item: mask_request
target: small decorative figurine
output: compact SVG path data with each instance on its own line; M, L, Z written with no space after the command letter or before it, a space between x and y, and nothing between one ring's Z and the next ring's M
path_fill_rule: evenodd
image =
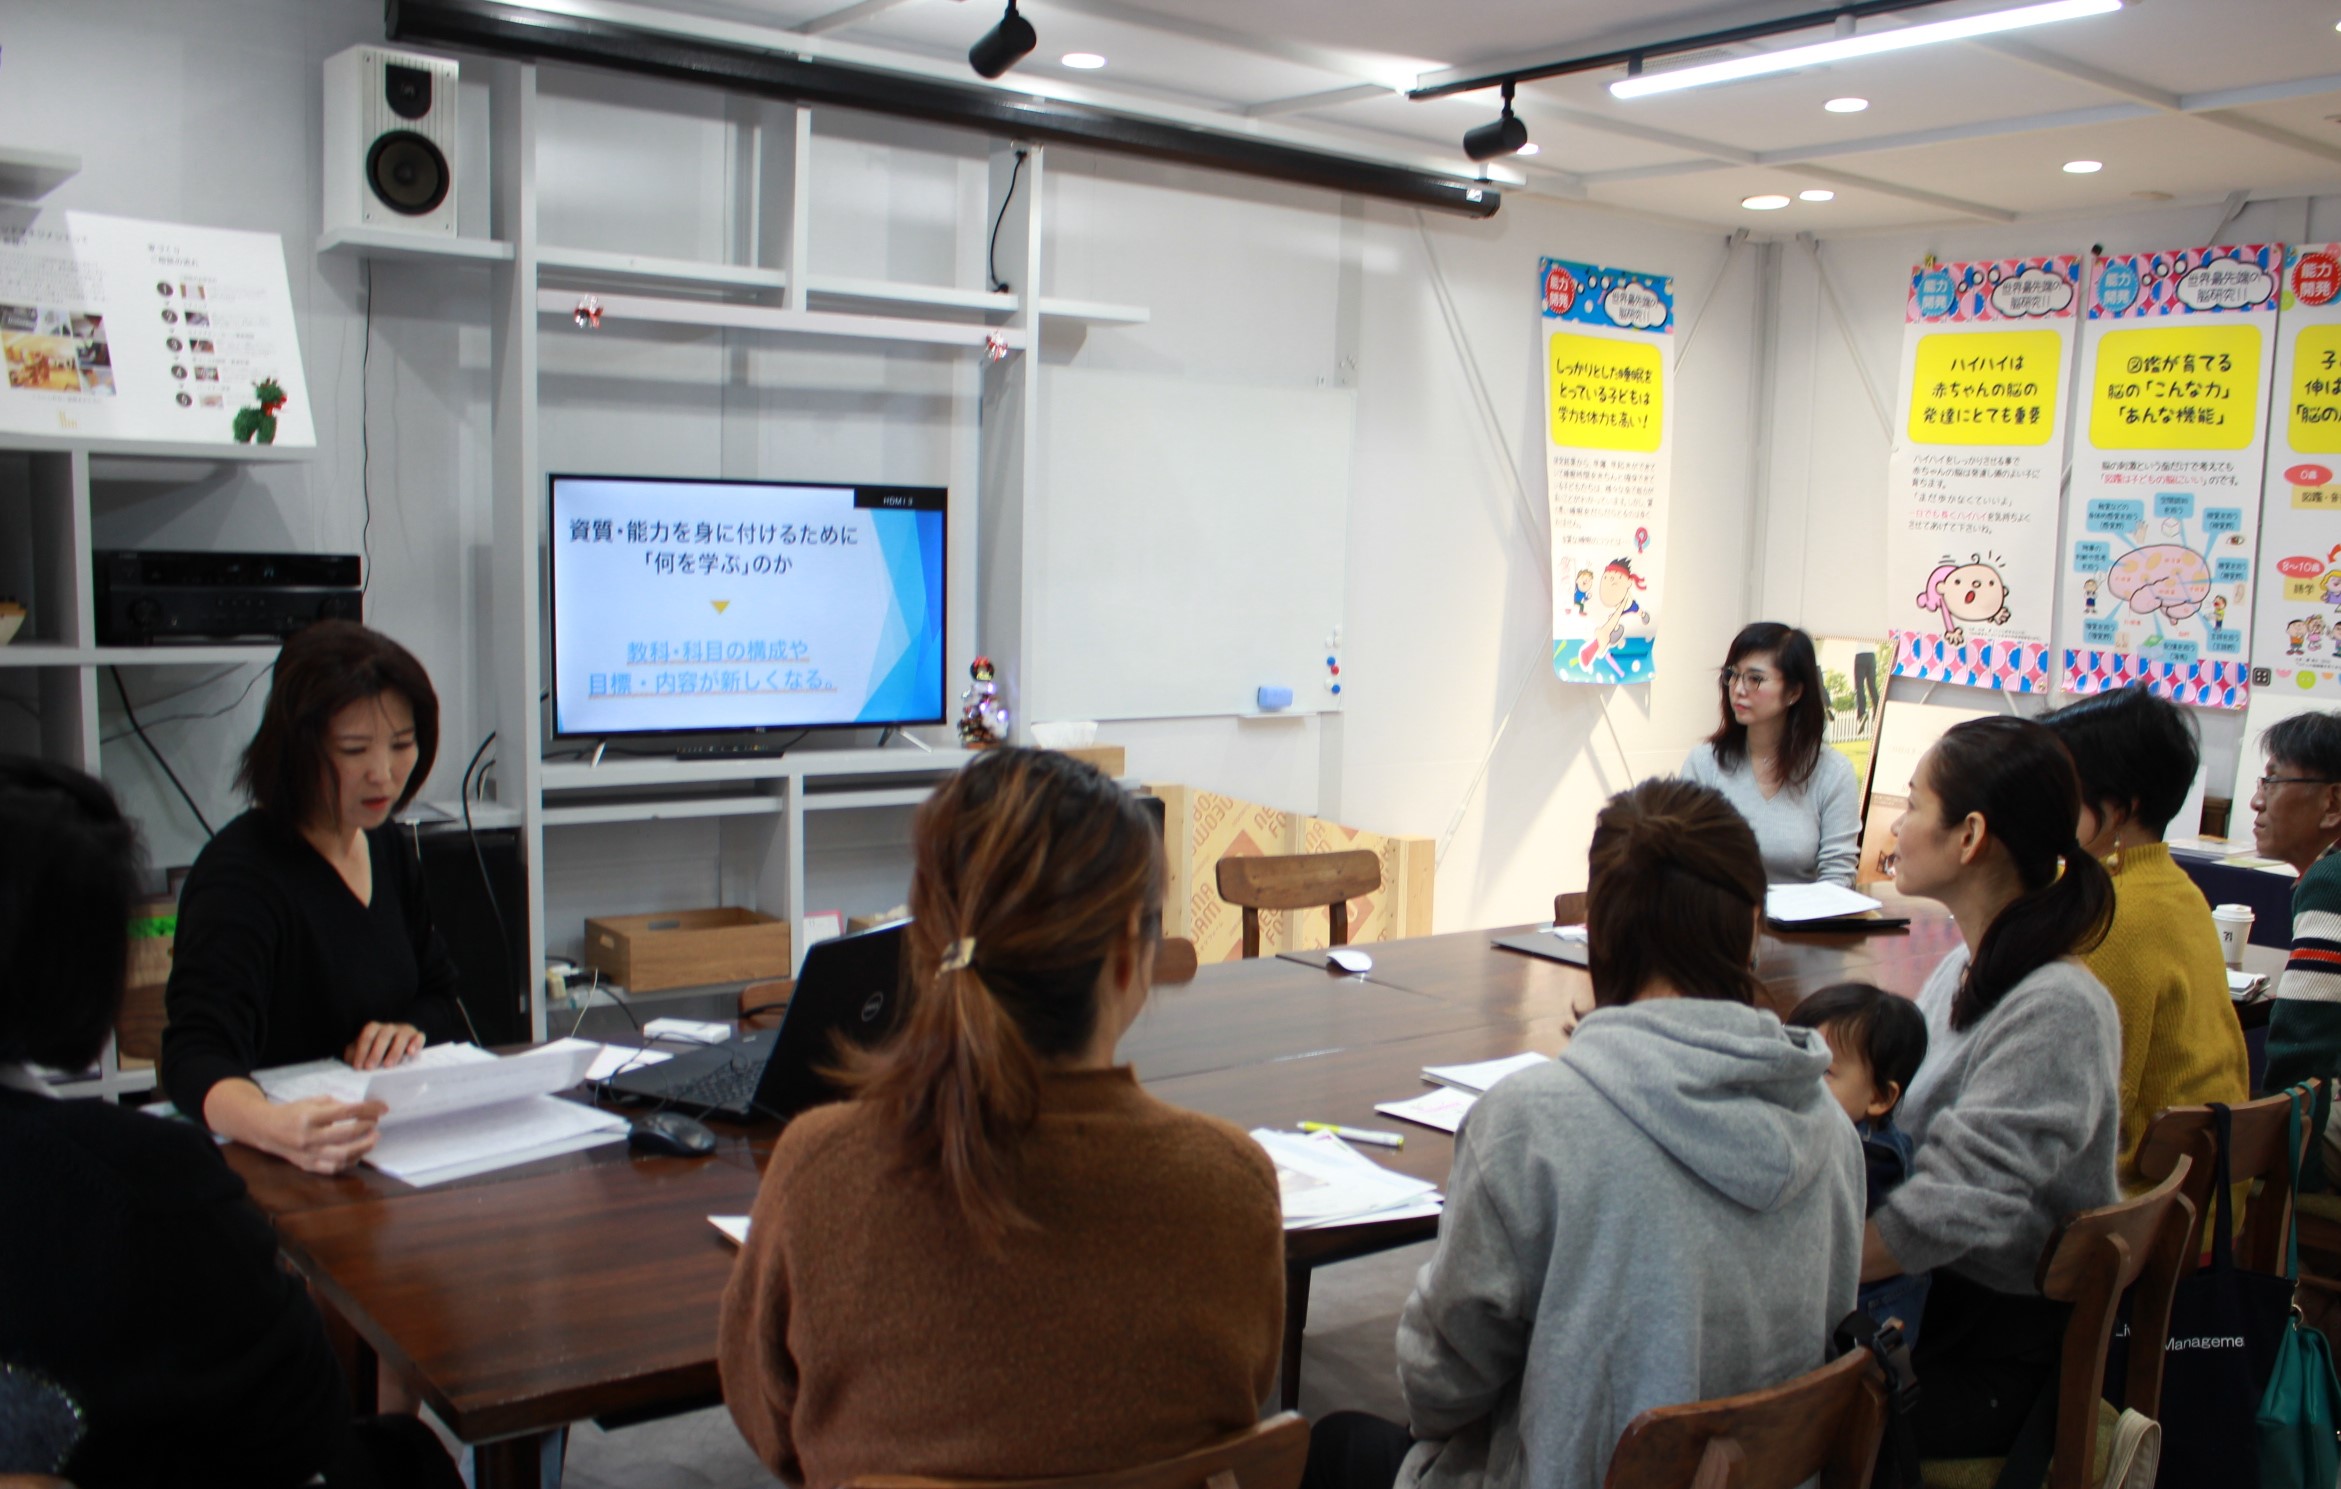
M255 405L239 409L233 417L232 432L235 442L242 444L257 443L263 445L272 444L277 430L279 412L289 400L280 384L270 377L255 384Z
M1010 729L1009 711L1000 696L992 662L985 656L977 656L970 664L971 685L962 695L963 711L958 728L963 744L972 749L979 749L1005 742Z

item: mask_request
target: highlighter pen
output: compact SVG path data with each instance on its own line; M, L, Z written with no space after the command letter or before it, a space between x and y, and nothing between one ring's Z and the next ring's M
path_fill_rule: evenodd
M1301 1131L1313 1133L1328 1133L1348 1141L1393 1148L1402 1147L1405 1140L1402 1134L1344 1127L1328 1123L1304 1121L1297 1124Z

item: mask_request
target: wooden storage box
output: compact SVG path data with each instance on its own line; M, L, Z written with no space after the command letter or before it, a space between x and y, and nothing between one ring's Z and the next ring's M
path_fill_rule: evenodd
M746 908L723 907L590 919L585 922L585 959L587 964L632 993L788 976L792 972L790 927L783 921Z

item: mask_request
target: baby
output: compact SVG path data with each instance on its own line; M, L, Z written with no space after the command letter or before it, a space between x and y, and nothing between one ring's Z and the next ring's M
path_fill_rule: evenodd
M1925 1019L1914 1003L1867 984L1846 982L1823 989L1802 1000L1787 1021L1790 1025L1818 1029L1832 1052L1825 1082L1860 1134L1867 1173L1867 1212L1872 1212L1911 1172L1913 1144L1893 1122L1893 1113L1923 1061L1928 1043ZM1864 1285L1857 1295L1858 1306L1878 1322L1899 1321L1907 1341L1915 1347L1929 1276L1894 1276Z

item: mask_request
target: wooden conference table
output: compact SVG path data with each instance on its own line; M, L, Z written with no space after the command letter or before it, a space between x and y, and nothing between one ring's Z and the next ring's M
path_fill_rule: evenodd
M716 1312L735 1254L706 1217L750 1210L772 1129L724 1129L717 1154L707 1159L631 1158L623 1144L422 1191L367 1170L325 1179L236 1146L225 1150L275 1224L282 1248L345 1330L354 1394L370 1400L376 1368L387 1369L474 1449L478 1489L557 1484L567 1425L591 1418L613 1425L716 1403ZM1121 1049L1160 1098L1247 1126L1289 1127L1301 1120L1392 1127L1372 1106L1421 1092L1420 1066L1558 1049L1591 996L1587 975L1576 967L1493 947L1494 930L1371 944L1372 971L1354 977L1280 958L1205 967L1190 985L1160 988ZM1958 935L1939 908L1913 901L1908 932L1850 937L1765 937L1757 967L1777 1012L1826 983L1855 977L1912 996ZM1434 1236L1436 1220L1425 1218L1287 1233L1286 1402L1294 1393L1311 1267ZM1448 1135L1409 1126L1403 1150L1372 1155L1395 1169L1444 1184L1454 1151Z

